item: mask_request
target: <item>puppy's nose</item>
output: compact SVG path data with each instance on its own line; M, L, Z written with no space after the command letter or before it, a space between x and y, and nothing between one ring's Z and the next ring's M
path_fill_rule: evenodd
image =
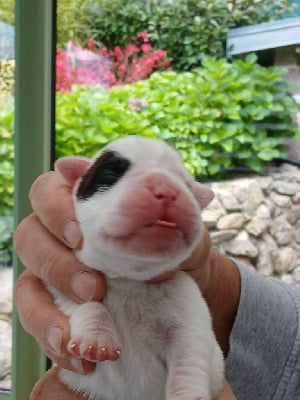
M155 186L153 190L153 195L157 202L164 204L168 204L177 200L177 194L175 190L171 187L170 186L161 184L162 185Z

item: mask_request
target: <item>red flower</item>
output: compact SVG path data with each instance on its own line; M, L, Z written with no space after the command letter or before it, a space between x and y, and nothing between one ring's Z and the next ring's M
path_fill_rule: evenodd
M138 38L143 39L143 41L146 42L144 43L149 42L149 37L147 32L145 31L143 32L139 32L137 35Z
M94 39L90 38L87 43L88 44L88 48L91 50L94 50L94 52L97 48L96 41L95 43Z
M67 44L66 49L57 49L56 66L56 90L63 92L70 91L73 84L79 84L100 85L106 89L114 85L121 85L134 82L143 79L147 79L154 71L163 70L170 66L170 62L166 59L167 53L162 50L156 50L151 52L152 47L149 42L149 38L147 32L140 32L135 39L133 39L124 47L116 46L113 50L109 50L105 47L99 48L96 43L91 37L88 41L86 49L82 48L71 42Z
M142 43L141 48L143 52L144 53L148 53L151 49L153 47L149 44L143 44Z

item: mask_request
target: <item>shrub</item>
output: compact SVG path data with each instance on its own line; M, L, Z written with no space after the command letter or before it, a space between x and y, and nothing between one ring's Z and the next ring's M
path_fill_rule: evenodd
M154 48L161 48L166 50L171 61L173 68L180 71L189 70L200 65L204 55L211 55L219 58L225 55L226 32L229 28L263 22L285 15L289 15L293 7L289 0L278 0L275 5L273 0L171 0L150 0L146 1L140 0L131 1L123 0L87 0L85 6L94 39L111 50L116 44L125 45L129 38L136 36L137 32L147 31Z
M11 263L12 251L12 244L11 240L12 232L13 188L13 161L14 155L13 138L14 110L12 101L7 101L6 99L5 103L0 101L0 175L1 179L0 192L0 266Z
M165 51L161 50L153 51L146 32L139 32L136 38L132 39L125 47L116 46L112 51L105 48L99 48L93 39L88 39L88 48L83 49L72 43L68 43L65 50L60 48L57 50L56 67L56 90L63 92L70 91L73 84L82 84L99 85L105 88L108 88L113 85L120 85L134 82L141 79L146 79L151 75L153 71L161 71L170 65L170 62L165 59L167 55Z
M57 93L56 116L56 149L57 157L74 154L92 156L97 150L118 137L133 134L163 139L175 145L180 152L189 170L199 179L204 180L224 177L223 170L234 165L244 165L259 171L274 157L284 155L283 140L287 137L299 137L299 132L292 123L290 113L300 111L282 77L283 70L275 68L265 68L255 64L255 57L249 56L244 60L235 61L231 64L224 60L218 60L209 57L204 60L203 67L190 72L179 73L172 71L161 74L155 73L147 80L121 86L115 86L108 90L96 86L82 85L74 85L69 93ZM13 105L7 102L0 109L0 169L2 184L0 188L0 215L12 215L13 169Z
M92 28L86 10L86 6L87 0L57 0L57 46L62 48L66 42L75 41L83 46L86 42L87 38L93 34Z
M101 147L120 136L136 134L159 138L175 144L191 172L201 180L210 177L219 178L224 169L236 165L246 166L260 172L267 161L284 154L282 144L285 137L298 135L298 131L292 123L290 113L300 109L288 91L288 86L282 79L283 71L276 68L265 68L256 64L254 56L248 56L244 61L240 60L233 63L208 57L203 62L203 67L190 72L181 73L171 72L160 74L155 73L148 80L106 90L88 86L74 86L71 92L57 95L57 157L69 154L84 154L91 156L97 147Z
M283 141L286 137L299 137L299 130L292 124L290 112L299 112L299 108L289 91L289 85L282 79L283 70L276 68L265 68L255 63L255 57L249 56L244 60L239 60L231 63L209 57L204 60L203 67L190 72L178 73L173 71L160 74L154 73L149 79L122 86L115 86L108 90L96 86L82 85L74 85L69 93L57 93L56 114L56 149L57 157L74 154L91 156L100 148L121 136L135 134L158 138L174 143L180 152L189 170L200 179L219 178L224 168L234 165L245 165L259 171L273 158L284 154ZM7 102L0 107L0 169L2 184L0 188L0 215L12 215L13 174L13 105Z
M13 94L14 90L14 78L15 64L15 60L0 60L0 97L9 96Z
M0 98L0 174L1 178L0 193L0 216L7 216L12 215L13 195L13 171L14 149L13 137L14 121L14 111L13 100L2 102Z
M0 21L3 22L11 24L14 24L15 15L14 10L15 1L13 0L0 0Z

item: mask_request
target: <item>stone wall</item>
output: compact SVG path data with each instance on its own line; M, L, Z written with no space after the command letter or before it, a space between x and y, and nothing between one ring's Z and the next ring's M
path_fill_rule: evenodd
M12 348L12 326L11 328L12 320L12 295L13 277L13 273L12 268L0 268L0 283L1 281L0 290L0 341L1 345L0 348L0 389L7 389L11 388L11 366L12 356L11 352Z
M300 283L300 170L296 167L285 165L279 169L273 170L266 176L255 176L223 182L212 183L211 187L215 193L215 198L203 213L203 219L211 234L214 247L224 254L241 260L253 266L260 274L277 276L290 283Z

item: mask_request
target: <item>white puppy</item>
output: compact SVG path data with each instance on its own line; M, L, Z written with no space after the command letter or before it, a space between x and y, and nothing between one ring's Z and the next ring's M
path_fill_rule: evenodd
M223 379L223 356L214 336L209 311L196 283L185 273L178 270L171 279L155 284L146 282L168 271L177 270L179 265L189 257L201 239L203 232L201 210L214 196L209 189L195 182L184 167L178 153L164 142L134 136L130 136L111 143L91 160L78 157L67 157L57 161L56 168L73 187L75 210L83 235L82 249L76 252L78 258L89 267L102 271L107 277L107 294L102 303L90 302L79 305L64 296L53 288L49 287L59 308L70 317L71 337L68 348L73 355L97 362L95 372L84 376L65 370L61 371L61 380L71 388L94 400L212 400L221 390Z

